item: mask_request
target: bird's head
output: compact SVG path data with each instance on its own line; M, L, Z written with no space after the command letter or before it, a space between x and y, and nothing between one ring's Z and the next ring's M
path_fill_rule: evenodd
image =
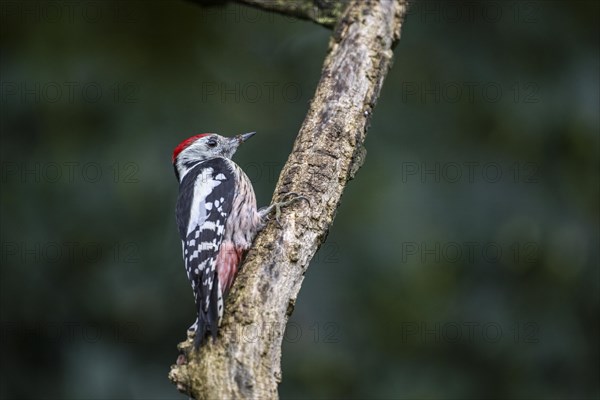
M231 159L239 145L254 135L255 131L249 133L241 134L234 137L226 137L213 133L206 133L193 136L180 143L174 150L172 160L178 180L181 180L187 171L199 162L219 157Z

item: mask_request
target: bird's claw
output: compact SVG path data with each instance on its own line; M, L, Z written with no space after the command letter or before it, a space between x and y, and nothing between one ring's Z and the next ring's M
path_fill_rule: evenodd
M293 192L289 192L284 194L282 198L283 201L277 202L266 208L263 212L264 218L265 216L267 220L271 220L269 216L273 209L275 210L275 220L280 228L282 228L282 225L280 221L281 212L281 208L282 208L292 203L297 200L303 200L307 201L310 206L310 202L308 198L297 193ZM287 201L286 199L291 196L295 196Z

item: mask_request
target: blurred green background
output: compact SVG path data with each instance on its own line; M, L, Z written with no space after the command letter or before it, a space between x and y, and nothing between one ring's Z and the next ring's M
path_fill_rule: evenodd
M284 339L281 398L532 399L599 398L599 268L599 3L595 1L426 1L413 4L368 132L366 163L347 189L329 237L310 266ZM186 1L112 2L2 1L1 40L1 377L1 399L183 399L166 377L177 356L176 346L195 317L192 295L184 271L174 217L177 187L170 160L171 150L184 138L204 131L227 135L259 131L235 158L254 182L259 204L267 204L317 84L331 32L314 24L235 5L207 9ZM245 332L241 340L251 340L253 332Z

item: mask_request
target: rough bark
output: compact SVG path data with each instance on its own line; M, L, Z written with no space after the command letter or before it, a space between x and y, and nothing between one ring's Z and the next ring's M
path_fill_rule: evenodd
M280 367L282 339L287 321L292 312L305 273L310 261L327 236L344 189L364 160L365 153L363 145L371 114L392 59L392 49L399 36L407 5L404 0L352 0L344 11L333 33L319 84L291 153L280 175L272 201L278 201L288 192L301 193L311 202L299 201L284 209L280 219L282 227L271 221L259 235L247 256L226 303L226 309L219 335L215 341L211 340L196 353L191 350L191 340L181 343L178 348L189 355L186 364L172 366L169 376L181 391L199 399L236 398L273 399L278 397L277 386L282 377Z

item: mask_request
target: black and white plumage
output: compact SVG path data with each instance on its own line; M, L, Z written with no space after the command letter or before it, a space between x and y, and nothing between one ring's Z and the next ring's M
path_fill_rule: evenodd
M231 159L240 144L252 136L254 132L229 138L214 134L203 134L192 137L181 143L173 152L173 163L180 186L176 209L176 218L183 249L183 254L187 275L193 288L197 311L197 320L189 329L195 332L195 348L199 347L203 340L209 333L215 338L223 313L224 299L231 287L243 254L250 246L256 234L263 225L262 221L272 208L257 211L255 194L248 177Z

